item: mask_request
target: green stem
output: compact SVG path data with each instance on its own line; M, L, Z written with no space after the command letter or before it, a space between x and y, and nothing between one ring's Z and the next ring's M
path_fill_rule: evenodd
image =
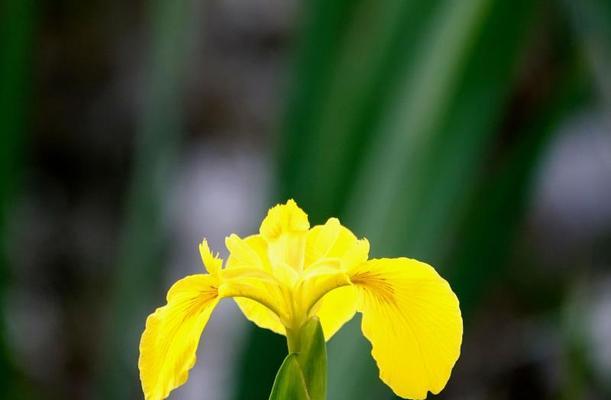
M299 329L288 329L288 327L286 331L287 345L289 354L294 353L298 353L300 350L300 334Z

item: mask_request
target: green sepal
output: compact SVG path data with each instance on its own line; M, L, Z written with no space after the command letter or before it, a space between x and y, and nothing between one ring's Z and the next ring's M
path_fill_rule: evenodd
M301 367L308 392L311 400L326 400L327 362L326 345L321 325L318 318L312 318L304 325L300 331L300 349L297 353L297 359Z
M304 377L295 352L287 356L281 366L276 376L269 400L311 400L306 389Z
M301 399L314 400L326 400L327 363L326 346L322 328L317 318L312 318L297 331L293 333L289 340L297 349L286 357L277 374L269 400Z

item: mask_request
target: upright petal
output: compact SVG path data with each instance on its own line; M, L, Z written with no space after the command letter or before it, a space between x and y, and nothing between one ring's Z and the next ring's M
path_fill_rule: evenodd
M266 241L268 245L268 255L272 265L286 265L291 267L298 271L303 269L305 246L305 236L309 228L309 224L307 216L303 210L298 207L294 200L288 200L286 204L277 205L270 209L267 215L263 221L260 228L260 234Z
M161 400L166 398L172 390L185 383L188 378L188 373L196 361L196 352L200 337L218 300L217 291L217 279L210 275L201 274L188 276L175 283L169 291L167 297L167 304L159 308L147 318L145 330L141 338L139 363L140 377L143 390L146 400Z
M305 262L305 267L307 268L321 259L326 258L342 258L346 252L350 251L357 240L356 236L347 228L341 225L338 219L334 218L330 218L324 225L319 225L315 226L308 232L306 241Z
M227 268L241 267L258 268L270 272L271 268L267 256L267 245L264 239L259 235L252 235L242 239L236 235L233 234L226 238L225 243L230 255L227 261Z
M452 369L460 354L463 326L458 300L448 284L431 266L415 260L404 258L394 259L375 259L362 264L351 271L351 280L360 290L360 298L359 309L362 313L362 330L365 336L372 344L372 355L378 366L381 378L399 396L412 399L425 399L428 391L437 394L442 390L448 381Z
M290 199L284 204L279 204L271 208L268 212L260 227L260 233L267 241L277 239L282 235L288 233L301 233L306 232L309 228L309 222L306 213L298 206L294 200Z

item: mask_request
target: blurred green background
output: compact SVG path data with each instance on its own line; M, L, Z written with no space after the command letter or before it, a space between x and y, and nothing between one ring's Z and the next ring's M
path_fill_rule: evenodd
M147 314L163 303L166 290L176 278L201 270L196 244L205 236L224 255L223 236L254 232L268 207L292 196L318 224L336 215L359 236L371 240L373 256L410 256L434 264L457 291L466 323L462 356L441 399L611 399L611 3L607 0L333 0L152 0L144 1L4 0L0 6L0 386L6 399L141 399L137 370L138 341ZM266 400L275 372L287 351L283 338L248 324L231 301L218 307L205 333L189 382L170 397L174 399ZM329 400L394 399L392 394L378 379L368 343L360 336L358 316L329 343Z

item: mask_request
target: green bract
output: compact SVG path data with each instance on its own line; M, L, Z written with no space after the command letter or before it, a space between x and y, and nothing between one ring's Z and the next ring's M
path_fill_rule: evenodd
M289 341L290 353L285 359L277 374L269 400L283 400L288 399L303 400L326 400L326 395L327 359L325 342L323 332L318 318L312 318L298 331L294 332Z

